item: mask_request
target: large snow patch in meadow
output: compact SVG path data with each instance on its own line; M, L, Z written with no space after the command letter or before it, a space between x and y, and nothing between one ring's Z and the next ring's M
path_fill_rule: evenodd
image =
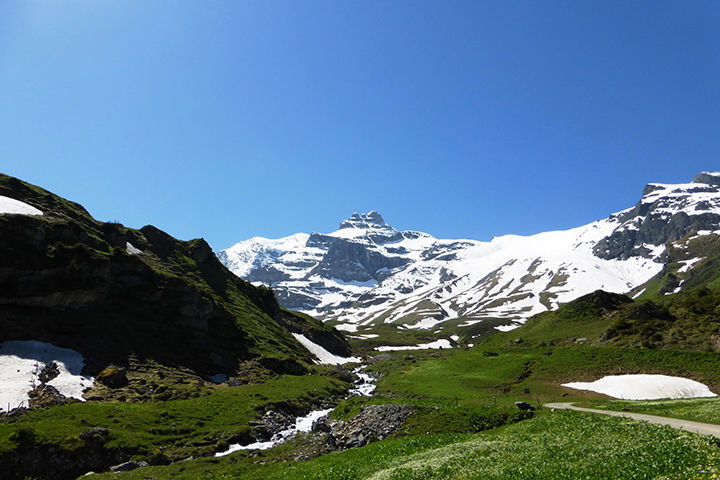
M0 214L14 214L37 215L43 215L43 212L36 208L26 203L6 196L0 196Z
M320 364L327 364L336 365L348 363L356 363L361 361L361 359L356 357L343 357L333 354L321 346L309 340L308 338L301 334L293 333L292 335L309 351L318 359Z
M686 378L662 375L640 374L607 376L593 382L576 382L563 384L563 386L575 389L592 391L620 399L633 400L646 400L667 399L712 397L717 396L705 385L696 381Z
M83 400L82 394L85 389L92 386L94 382L94 378L80 375L85 363L82 355L74 350L57 347L51 344L37 341L7 341L0 344L0 411L27 405L29 398L28 394L34 387L39 385L38 375L44 366L54 361L58 364L60 374L48 383L65 396Z

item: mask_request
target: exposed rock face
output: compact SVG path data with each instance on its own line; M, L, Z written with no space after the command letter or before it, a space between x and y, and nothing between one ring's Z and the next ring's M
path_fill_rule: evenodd
M698 183L711 185L716 186L720 186L720 172L701 172L693 179L692 183Z
M340 229L348 228L371 229L388 227L383 218L377 211L372 211L370 212L361 214L355 213L348 219L341 222L340 225Z
M631 209L616 215L621 224L612 234L598 242L592 251L600 258L626 260L634 256L652 257L655 250L663 248L665 244L678 240L690 233L701 230L717 230L720 226L720 174L701 173L689 184L672 185L650 184L645 187L642 199Z
M29 406L31 409L36 408L40 408L61 405L75 400L69 399L60 393L55 387L46 384L42 384L29 392Z
M337 279L347 282L357 282L380 281L386 277L389 271L403 266L409 263L408 259L397 257L386 256L366 244L349 241L336 241L331 244L321 262L310 272L310 276L315 275L330 279Z

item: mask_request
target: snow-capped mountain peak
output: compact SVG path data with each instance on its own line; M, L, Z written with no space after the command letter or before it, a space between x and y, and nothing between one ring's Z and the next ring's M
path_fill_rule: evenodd
M382 216L378 212L373 210L367 213L360 214L354 213L349 219L345 220L340 223L340 229L349 228L353 228L368 229L389 227L385 222Z
M387 323L413 328L438 330L444 327L476 329L478 324L502 327L518 324L533 315L599 289L623 294L644 283L663 268L665 245L697 230L720 230L720 172L702 172L691 183L674 185L650 183L635 206L590 224L569 230L541 233L530 236L505 235L488 242L438 239L420 232L395 230L377 211L352 215L333 233L292 236L277 240L254 239L243 242L219 253L220 259L235 273L251 281L272 285L284 306L340 323L340 327L349 330Z

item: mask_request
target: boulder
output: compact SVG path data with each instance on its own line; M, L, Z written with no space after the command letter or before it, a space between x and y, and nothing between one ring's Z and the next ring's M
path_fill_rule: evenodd
M314 421L310 430L315 433L322 432L331 432L332 428L329 422L327 417L323 417L319 419Z
M128 381L125 368L111 365L101 371L96 377L96 381L105 385L111 388L120 388L127 385Z
M517 401L516 400L515 405L518 409L525 411L532 411L536 410L536 407L531 404L528 403L523 401Z

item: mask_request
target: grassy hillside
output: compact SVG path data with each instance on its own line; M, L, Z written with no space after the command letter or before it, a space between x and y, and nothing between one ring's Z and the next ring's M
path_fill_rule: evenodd
M541 416L533 420L474 435L434 435L407 437L375 443L362 448L331 454L306 462L280 462L258 465L247 454L228 459L206 459L163 467L155 467L122 474L99 475L90 478L144 479L245 479L363 480L526 479L585 479L589 480L655 478L694 479L709 479L720 473L720 451L712 440L668 428L620 419L565 411Z
M127 364L130 356L162 364L191 368L201 374L235 373L241 361L256 360L265 368L278 372L302 373L313 358L292 336L291 332L304 333L336 353L348 355L351 348L338 332L309 317L281 310L269 289L254 286L236 277L220 263L205 240L180 241L150 225L136 230L117 223L101 223L92 218L84 208L44 190L11 177L0 175L0 194L31 204L44 212L42 216L0 215L0 249L5 253L0 262L0 340L41 340L77 350L86 355L91 375L110 363Z
M698 398L696 399L673 399L634 401L618 400L603 400L578 403L578 406L619 411L629 411L683 419L707 423L720 424L720 398Z
M720 351L720 291L704 286L673 294L657 296L650 299L633 300L625 296L598 291L575 300L554 311L545 312L533 317L524 325L510 332L497 334L486 340L486 346L500 346L523 343L534 345L598 345L623 347L705 351Z
M284 376L259 384L231 387L219 386L199 397L178 400L131 403L77 403L31 411L12 422L0 424L0 470L5 478L36 478L59 479L74 478L92 470L101 470L130 458L156 463L165 463L199 455L210 455L236 441L250 441L250 423L268 409L303 412L320 403L342 395L349 385L325 376L307 375L303 376ZM91 433L98 428L108 429L103 433Z

